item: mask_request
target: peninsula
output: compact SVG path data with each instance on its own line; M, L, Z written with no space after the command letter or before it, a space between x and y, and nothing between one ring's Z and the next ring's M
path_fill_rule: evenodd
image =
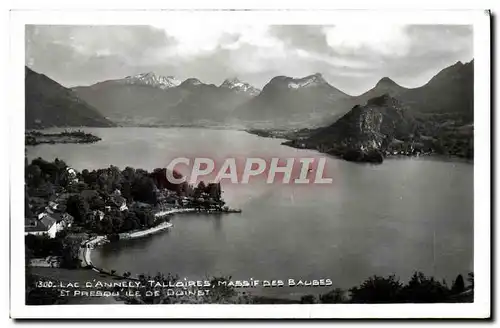
M29 146L33 146L41 144L71 143L93 143L97 142L101 140L101 138L96 136L89 133L86 133L80 130L74 131L69 131L65 130L65 131L58 133L43 133L39 131L29 131L25 132L25 145Z

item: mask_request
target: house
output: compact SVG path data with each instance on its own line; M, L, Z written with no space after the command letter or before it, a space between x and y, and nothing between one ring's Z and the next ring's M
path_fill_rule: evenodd
M30 266L33 267L60 267L61 260L61 256L48 256L45 258L34 258L30 260Z
M181 198L181 204L184 206L188 205L190 202L189 198L184 196L182 197Z
M106 205L112 207L118 208L121 211L127 210L128 208L126 204L126 200L123 196L119 195L121 194L113 193L110 197Z
M57 231L61 231L68 228L73 224L74 220L73 216L67 213L54 213L49 216L56 220L56 229Z
M68 179L70 183L77 183L79 181L77 175L76 171L73 168L67 167L66 171L68 176Z
M174 206L179 206L179 203L177 197L170 197L172 196L165 198L164 201L167 205Z
M43 235L47 235L51 238L55 238L57 231L57 223L55 219L45 213L41 219L29 221L30 222L25 222L25 235L35 235L39 236Z
M53 201L49 201L48 206L51 210L56 211L54 210L58 210L58 208L59 204Z
M92 214L93 214L94 218L98 218L101 222L105 215L104 212L103 212L99 210L94 210Z

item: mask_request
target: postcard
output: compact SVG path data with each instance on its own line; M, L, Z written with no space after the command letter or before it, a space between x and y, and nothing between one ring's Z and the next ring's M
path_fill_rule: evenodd
M33 11L11 12L12 111L11 206L11 315L15 318L489 318L490 314L490 15L488 11L117 11Z

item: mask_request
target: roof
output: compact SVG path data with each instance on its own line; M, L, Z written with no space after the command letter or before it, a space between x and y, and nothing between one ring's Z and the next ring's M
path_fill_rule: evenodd
M52 217L52 216L56 214L51 214L50 216L48 215L45 216L41 219L37 221L42 223L40 224L42 224L47 227L47 231L48 230L57 222L57 219Z
M52 218L55 222L59 222L63 220L63 218L62 214L58 213L50 213L49 215L49 219ZM46 215L44 218L47 217Z
M50 216L46 215L41 219L34 222L34 225L29 225L25 226L25 232L45 232L49 230L56 223L55 219L51 218Z

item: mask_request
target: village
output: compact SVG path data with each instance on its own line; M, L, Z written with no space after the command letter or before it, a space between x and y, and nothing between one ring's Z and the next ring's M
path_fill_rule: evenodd
M209 213L232 213L241 211L227 207L221 196L222 192L220 184L200 182L196 187L187 184L173 185L166 181L164 169L157 169L152 173L138 169L127 168L122 172L115 167L89 172L85 170L81 173L58 160L52 163L37 158L26 169L26 198L25 231L27 249L32 252L29 263L32 266L45 267L78 267L92 265L89 256L82 249L96 246L111 241L144 237L170 228L169 217L174 214L198 212Z

